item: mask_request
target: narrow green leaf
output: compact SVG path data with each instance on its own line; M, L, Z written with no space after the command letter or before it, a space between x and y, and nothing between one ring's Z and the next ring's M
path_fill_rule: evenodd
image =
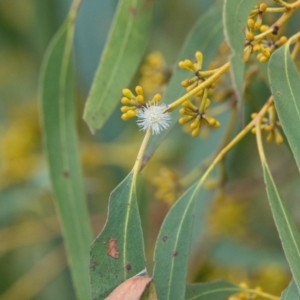
M300 295L296 285L295 281L291 281L291 282L287 288L288 289L285 289L281 296L281 300L291 300L300 299Z
M245 65L243 60L244 44L244 35L248 18L251 10L257 4L257 0L224 0L223 19L224 33L228 43L232 51L232 56L230 60L231 66L231 75L233 84L239 101L240 107L243 101L244 85L244 75Z
M275 223L280 237L285 254L295 281L298 287L298 290L300 290L300 235L298 230L290 214L286 208L284 203L281 199L267 164L264 162L262 162L263 171L266 184L268 197L272 212Z
M299 171L300 169L300 133L299 129L300 123L300 84L299 86L300 79L300 75L290 55L288 44L274 52L270 59L268 69L268 73L271 86L272 94L273 95L276 108L281 124L296 161Z
M185 41L177 60L177 62L186 59L194 59L196 51L202 51L204 58L203 69L207 68L216 55L220 45L224 39L222 29L222 13L221 6L214 6L205 13L206 14L201 15ZM165 92L163 96L162 103L168 104L185 94L185 89L180 85L181 81L185 79L189 76L188 72L182 70L178 68L176 68ZM152 155L161 142L165 139L166 136L174 127L178 123L179 115L178 111L172 113L172 122L167 130L160 134L152 137L147 148L144 161L147 161ZM209 28L209 31L206 29Z
M222 280L214 282L206 283L190 285L187 286L185 298L187 300L221 300L226 299L233 294L244 291L241 287L240 287L225 281Z
M66 21L54 37L46 53L41 73L41 88L40 99L43 130L47 156L52 184L55 196L55 202L60 220L62 225L62 229L67 249L71 272L78 298L83 300L90 299L90 285L88 273L89 259L89 247L92 240L92 233L89 224L89 220L78 154L77 138L75 127L74 94L74 77L72 63L72 47L74 28L74 23Z
M145 272L145 260L143 236L140 217L136 198L135 183L133 180L133 173L130 173L111 194L109 204L107 221L103 230L91 246L91 261L90 270L93 299L104 299L113 290L119 285L129 278L141 272Z
M198 199L200 201L199 193L203 183L195 184L188 189L183 196L180 197L172 207L165 218L160 230L156 243L154 257L154 270L153 277L157 292L158 298L168 300L184 299L186 284L187 268L188 264L191 239L195 208ZM201 197L205 198L201 192Z
M84 113L84 119L93 131L102 127L105 122L109 117L117 104L120 100L122 90L128 86L141 60L147 41L149 35L154 1L140 0L119 0L118 6L105 48L102 55L87 101Z

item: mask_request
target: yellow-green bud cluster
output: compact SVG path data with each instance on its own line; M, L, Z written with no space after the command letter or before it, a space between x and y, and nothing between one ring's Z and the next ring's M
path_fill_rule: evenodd
M283 45L287 41L287 37L283 36L278 39L276 38L277 32L270 32L265 35L262 34L268 30L269 30L269 26L262 24L262 17L263 13L267 11L267 4L259 2L251 13L247 22L247 30L245 34L244 62L247 62L253 52L258 52L257 59L262 63L266 62L269 58L274 50ZM256 39L255 31L259 31L261 37Z
M189 129L190 129L192 137L197 137L200 133L201 128L202 124L205 124L211 127L218 128L220 127L220 123L215 119L211 117L205 113L206 109L208 108L210 104L210 100L207 98L201 100L206 102L205 103L205 104L200 106L200 110L193 104L188 100L183 103L182 106L183 106L179 111L182 116L179 120L179 123L183 125L184 124L190 123Z
M152 95L157 92L161 90L170 77L171 72L167 66L165 60L160 52L151 52L146 58L144 63L141 67L141 77L138 83L143 87L145 95Z
M154 176L153 182L157 189L155 196L158 200L166 202L167 204L171 206L181 194L182 188L178 177L176 173L169 169L165 168L160 171L160 172L159 176L155 177Z
M195 55L196 61L194 64L191 60L187 59L183 61L180 61L178 65L181 69L186 70L192 72L195 76L192 77L181 82L181 85L186 88L187 92L193 89L197 86L206 79L202 76L201 72L203 60L203 56L201 52L197 51ZM199 95L201 95L201 91Z
M266 141L270 143L275 141L276 144L282 144L284 141L279 129L281 125L279 121L277 121L277 116L275 107L273 105L269 107L268 112L268 118L262 118L260 128L264 131L268 133ZM256 127L252 128L252 133L256 133ZM258 114L254 113L250 116L253 118Z
M140 86L136 86L135 90L136 94L135 96L129 89L123 89L122 93L124 97L122 97L121 101L124 106L121 107L122 117L121 115L122 120L126 121L134 117L139 113L142 108L146 106L146 103L144 97L144 92L142 87ZM150 102L150 104L158 103L161 99L161 95L160 94L156 94Z

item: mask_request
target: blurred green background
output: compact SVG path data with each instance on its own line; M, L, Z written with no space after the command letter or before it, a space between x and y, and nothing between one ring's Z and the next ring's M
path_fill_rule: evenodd
M38 108L38 84L40 65L48 43L66 17L71 1L46 0L0 0L0 231L0 300L31 299L75 299L58 220L55 213L46 163L43 154ZM230 155L226 164L227 170L226 195L221 197L213 191L209 193L209 208L201 229L201 237L197 236L192 252L189 282L210 280L221 278L237 283L244 280L252 287L260 285L266 291L277 294L287 285L290 276L267 202L254 137L249 135ZM85 184L91 219L95 235L99 234L105 221L107 204L110 192L125 176L133 165L142 136L133 122L122 123L118 107L102 130L92 136L81 118L85 101L104 45L117 3L115 0L84 0L80 9L77 23L74 52L77 78L76 94L78 110L78 129ZM166 165L181 177L192 168L194 159L187 156L187 149L182 146L182 138L191 139L178 127L167 142L163 143L146 170L140 194L143 200L140 204L146 239L146 246L150 270L155 239L164 216L168 209L168 203L154 199L152 180ZM187 34L198 17L211 5L222 5L209 0L163 0L156 3L152 34L147 52L160 50L169 66L176 64L176 57ZM268 145L267 152L273 171L283 197L288 203L296 222L300 222L298 199L299 177L289 150L284 146ZM269 96L263 82L258 80L250 84L247 93L246 113L256 108ZM254 101L253 96L264 89L266 93ZM137 72L135 82L140 77ZM192 143L201 141L196 139Z

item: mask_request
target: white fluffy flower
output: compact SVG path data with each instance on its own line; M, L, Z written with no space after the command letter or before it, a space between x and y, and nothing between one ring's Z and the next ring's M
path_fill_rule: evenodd
M138 120L137 121L138 126L144 131L148 131L150 129L152 130L152 134L159 134L161 130L166 129L169 125L171 119L170 115L167 111L168 106L163 104L161 105L157 105L157 103L151 105L151 104L147 103L145 107L141 109L137 116Z

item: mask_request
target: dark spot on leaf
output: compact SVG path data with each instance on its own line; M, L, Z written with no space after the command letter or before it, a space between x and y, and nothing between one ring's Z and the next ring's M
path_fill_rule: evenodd
M115 259L118 259L119 257L119 253L117 247L117 240L115 239L110 239L108 242L108 246L107 253L108 255Z
M178 255L178 251L174 251L173 253L173 257L179 256Z
M69 174L70 176L69 171L65 170L64 172L63 170L63 177L68 178L69 178Z
M131 265L128 263L126 266L126 270L129 271L132 269Z
M97 261L93 261L91 264L92 271L93 269L94 271L97 265L98 267L99 262Z
M277 35L278 34L279 26L277 25L276 24L273 28L272 34L275 35Z
M166 242L168 238L168 236L164 236L162 239L163 242Z
M132 17L136 17L137 13L137 12L136 8L132 7L130 7L130 14Z
M280 96L281 94L278 90L276 93L277 96Z

